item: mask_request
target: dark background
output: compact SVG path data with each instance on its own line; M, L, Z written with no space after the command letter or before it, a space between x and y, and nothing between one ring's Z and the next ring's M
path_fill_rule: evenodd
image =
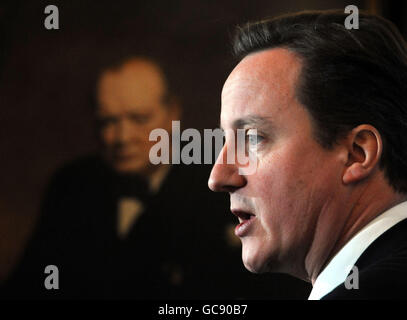
M405 2L391 1L345 1L323 0L302 1L242 0L194 1L190 0L114 1L49 0L45 1L0 1L0 240L0 281L5 278L16 261L36 220L39 205L44 188L51 174L61 165L79 156L94 152L97 147L97 136L95 131L91 97L95 79L103 63L117 55L151 51L159 52L171 65L178 93L185 109L182 127L211 128L217 125L220 105L220 94L223 83L233 66L231 55L231 36L236 25L273 15L305 9L322 9L343 8L350 4L381 14L393 21L406 34L407 7ZM44 26L44 9L49 3L59 7L60 30L46 30Z

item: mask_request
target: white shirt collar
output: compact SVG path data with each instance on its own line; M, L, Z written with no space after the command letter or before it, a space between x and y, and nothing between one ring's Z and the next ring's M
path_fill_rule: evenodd
M407 217L407 201L397 205L381 214L364 227L338 252L324 269L318 276L314 284L308 300L318 300L330 292L346 280L346 278L354 265L358 259L371 243L386 231Z

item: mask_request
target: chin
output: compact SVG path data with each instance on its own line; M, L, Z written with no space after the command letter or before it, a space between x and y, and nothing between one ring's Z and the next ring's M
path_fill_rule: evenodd
M258 274L268 272L267 267L268 263L266 258L264 254L260 252L259 248L254 248L243 244L242 249L242 257L243 263L246 269L251 272L254 273Z

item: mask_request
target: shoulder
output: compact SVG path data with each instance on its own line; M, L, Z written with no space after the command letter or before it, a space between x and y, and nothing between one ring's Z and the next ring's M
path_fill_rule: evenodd
M42 210L49 210L49 207L53 208L58 205L59 206L70 207L77 204L79 199L93 197L100 197L101 194L105 194L107 190L111 187L113 179L112 173L108 167L99 156L91 156L78 158L64 165L55 171L51 177L44 191L42 202Z
M407 299L407 218L388 230L372 243L356 262L354 271L349 274L347 286L344 283L340 285L329 294L323 298L326 299Z
M397 255L379 262L376 264L358 272L354 272L349 277L349 281L340 285L322 299L327 300L336 300L340 299L347 300L357 300L398 299L407 299L407 247L405 250Z

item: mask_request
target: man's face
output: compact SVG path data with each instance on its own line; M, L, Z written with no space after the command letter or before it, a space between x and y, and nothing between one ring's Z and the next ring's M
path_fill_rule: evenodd
M162 74L158 68L150 62L144 60L134 59L115 70L105 72L100 79L98 89L98 115L101 125L101 137L104 144L106 158L115 170L121 173L132 173L147 174L153 167L149 160L149 150L155 142L149 140L149 133L156 128L163 128L170 132L172 118L175 116L173 107L165 105L164 97L166 89Z
M229 133L239 128L246 129L257 129L257 140L250 136L249 141L257 144L257 169L255 173L247 176L237 174L239 165L222 163L218 160L213 169L208 183L212 190L229 192L232 212L239 217L240 223L234 231L242 240L242 257L246 268L253 272L277 271L290 273L302 277L309 252L314 245L316 227L324 224L325 231L338 221L334 213L337 200L334 193L341 188L341 174L343 159L338 152L323 149L314 138L310 114L297 100L295 94L295 87L301 68L301 61L291 52L279 48L255 53L244 58L230 75L224 86L222 94L221 125L226 132L226 142L221 153L227 153Z

